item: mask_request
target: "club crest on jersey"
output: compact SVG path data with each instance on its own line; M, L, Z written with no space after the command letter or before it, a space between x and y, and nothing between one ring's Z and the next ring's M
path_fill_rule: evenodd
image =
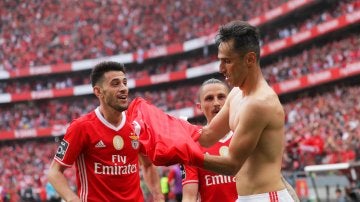
M220 157L221 156L228 156L229 150L228 146L221 146L219 150Z
M124 141L122 137L118 135L115 135L113 139L113 145L116 150L121 150L124 146Z
M129 137L130 137L131 141L131 146L132 144L133 149L138 149L139 147L139 143L138 138L139 140L138 136L133 133L131 133Z

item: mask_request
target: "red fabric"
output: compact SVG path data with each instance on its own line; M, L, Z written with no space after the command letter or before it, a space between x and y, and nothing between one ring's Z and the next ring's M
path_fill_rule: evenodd
M130 103L127 114L131 122L136 122L140 125L141 129L139 140L141 147L141 151L149 157L155 165L164 166L172 165L177 163L186 164L203 167L204 156L198 144L193 140L199 138L199 130L203 127L190 124L186 121L170 116L141 98L136 98Z

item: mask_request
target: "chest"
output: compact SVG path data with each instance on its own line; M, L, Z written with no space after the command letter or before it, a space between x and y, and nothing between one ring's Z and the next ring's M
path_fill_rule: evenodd
M245 98L238 96L240 97L233 97L231 101L230 100L229 111L229 125L231 130L235 130L235 128L238 122L239 118L240 117L244 107L247 101L247 98Z
M96 156L100 155L104 157L106 156L110 158L115 158L112 156L116 156L118 158L132 158L138 156L139 145L138 136L136 136L131 126L125 126L118 131L105 127L99 126L92 128L92 130L88 132L88 145L86 149L88 155ZM119 159L120 162L123 159Z

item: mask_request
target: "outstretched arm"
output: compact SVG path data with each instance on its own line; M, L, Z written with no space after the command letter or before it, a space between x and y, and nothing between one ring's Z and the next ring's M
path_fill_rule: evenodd
M49 181L62 198L66 201L71 202L81 201L77 194L73 192L73 191L68 184L67 180L63 173L64 171L67 167L62 165L56 161L54 159L48 171L48 179Z
M164 197L161 191L160 181L160 177L158 172L156 166L152 164L150 160L146 157L142 155L139 155L140 163L141 163L141 167L143 171L143 174L144 180L146 184L154 198L154 201L157 202L161 202L165 201Z

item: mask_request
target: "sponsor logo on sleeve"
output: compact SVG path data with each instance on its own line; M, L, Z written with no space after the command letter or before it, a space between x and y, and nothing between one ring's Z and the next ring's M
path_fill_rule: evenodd
M68 148L69 144L66 140L63 139L60 143L60 144L57 151L56 156L58 159L63 160L64 157Z
M180 166L181 174L182 179L185 179L186 177L186 172L184 167L181 163L179 166Z

